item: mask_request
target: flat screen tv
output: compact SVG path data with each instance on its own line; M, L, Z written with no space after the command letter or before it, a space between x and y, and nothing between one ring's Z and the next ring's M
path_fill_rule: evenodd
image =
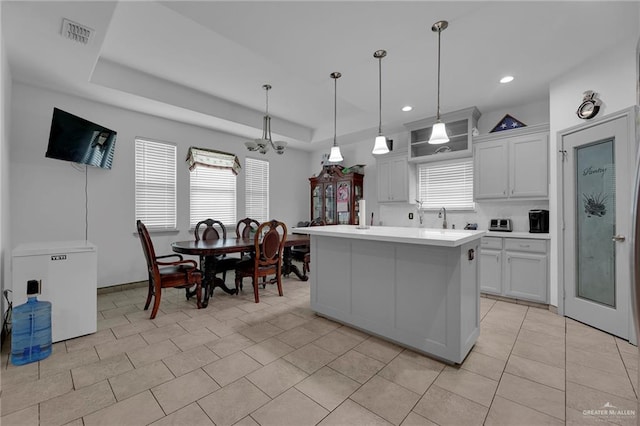
M113 159L117 132L104 127L54 107L46 157L99 167L111 170Z

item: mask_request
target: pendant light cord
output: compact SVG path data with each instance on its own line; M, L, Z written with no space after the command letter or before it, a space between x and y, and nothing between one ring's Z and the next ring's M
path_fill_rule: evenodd
M438 60L437 81L437 118L436 116L437 121L440 121L440 63L441 37L441 33L442 29L438 29Z
M381 108L382 102L382 93L381 72L381 66L382 56L378 57L379 63L379 130L378 128L380 137L382 134Z
M334 79L334 131L333 146L337 146L336 138L337 130L337 77L333 77Z

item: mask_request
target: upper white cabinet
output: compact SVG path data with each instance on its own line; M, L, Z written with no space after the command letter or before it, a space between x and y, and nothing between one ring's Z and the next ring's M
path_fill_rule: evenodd
M436 121L435 117L420 120L404 124L410 132L409 161L422 162L436 161L454 158L472 157L472 129L477 126L477 122L481 114L476 107L472 107L465 109L445 114L441 114L441 120L445 123L448 136L450 140L448 143L434 145L427 143L432 133L432 128Z
M378 202L411 202L415 193L415 186L411 184L412 174L407 159L406 152L394 153L383 155L376 157Z
M548 199L548 175L549 147L548 125L533 126L486 135L474 138L474 196L475 200L492 199Z

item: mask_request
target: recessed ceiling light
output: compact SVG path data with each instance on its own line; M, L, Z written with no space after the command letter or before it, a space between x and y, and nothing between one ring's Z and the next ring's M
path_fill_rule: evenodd
M512 76L504 76L504 77L500 79L500 83L508 83L514 80L514 77Z
M402 111L407 112L412 110L413 108L413 107L408 105L403 107L402 106Z

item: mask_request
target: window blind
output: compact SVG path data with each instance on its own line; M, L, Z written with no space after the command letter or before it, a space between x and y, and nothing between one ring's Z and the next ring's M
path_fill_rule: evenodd
M262 223L269 220L269 162L262 160L250 158L245 158L245 165L246 187L246 200L245 211L246 217L252 218Z
M190 173L190 227L193 228L198 222L209 218L221 221L228 228L235 229L236 223L236 177L231 169L222 169L196 165Z
M141 220L149 230L177 230L176 207L176 165L177 149L176 145L172 144L141 139L135 139L135 214L136 220Z
M472 160L465 160L442 164L422 164L418 166L418 188L419 198L423 203L423 209L439 209L442 207L453 210L472 210L476 207L473 198L473 164Z

